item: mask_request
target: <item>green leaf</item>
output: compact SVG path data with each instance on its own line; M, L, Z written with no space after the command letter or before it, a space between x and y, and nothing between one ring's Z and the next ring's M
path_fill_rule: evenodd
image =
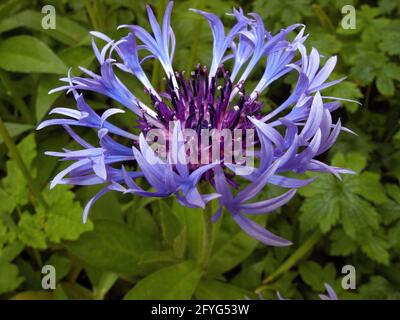
M319 225L322 231L326 232L340 220L343 225L345 231L350 237L354 238L371 228L377 228L378 224L378 215L373 206L363 199L358 196L361 195L374 202L384 202L387 200L382 186L379 182L379 177L372 173L364 172L364 173L353 175L345 175L342 182L331 175L322 175L312 184L299 190L299 193L307 198L301 208L302 215L300 219L303 230L310 230ZM360 154L352 153L344 157L342 153L337 153L332 161L335 166L349 167L356 171L361 171L365 166L366 159ZM377 190L375 195L370 194L370 190Z
M357 172L361 172L366 167L367 163L367 159L365 155L359 152L349 152L349 153L345 155L342 153L336 153L332 159L332 164L336 166L347 168L348 168Z
M38 84L36 102L36 120L41 121L57 98L62 94L58 92L52 94L48 94L50 90L55 88L55 85L58 81L59 76L53 75L49 75L45 74L40 76Z
M240 263L250 255L254 251L258 244L258 241L246 234L233 220L230 215L224 214L221 228L218 234L207 271L211 274L221 274L231 269ZM257 223L264 224L266 217L264 216L259 216L254 219Z
M178 218L182 226L182 230L186 233L186 240L188 255L189 258L196 260L199 256L202 249L203 233L204 227L203 210L195 208L189 209L179 204L177 200L174 200L172 207L172 211ZM185 240L181 238L181 241L185 241ZM185 235L181 235L182 238Z
M364 172L359 174L357 178L357 183L352 186L352 191L375 204L382 204L387 203L388 199L385 193L383 185L380 182L380 175L370 172Z
M69 187L63 186L58 186L52 190L46 190L44 197L50 209L45 209L40 206L37 210L38 219L42 219L44 224L44 229L47 239L58 244L61 240L75 240L83 233L93 229L93 225L90 220L85 224L82 223L82 215L83 209L79 203L74 200L74 193L69 190Z
M393 247L400 248L400 221L398 221L394 226L389 229L388 234L388 239L391 247Z
M71 268L72 264L71 260L68 258L59 254L53 254L46 262L45 264L54 266L56 271L56 280L59 281L65 277L69 272Z
M307 231L318 227L325 233L340 222L346 237L351 240L347 247L344 239L338 239L344 235L336 234L333 239L332 254L339 255L347 255L359 248L372 259L385 265L388 261L387 242L380 234L380 219L375 207L370 203L383 204L389 200L381 183L379 175L367 171L361 172L366 163L366 159L362 154L352 153L345 156L339 152L333 159L333 164L337 166L348 167L360 173L353 175L344 175L342 181L330 175L320 175L314 183L299 190L300 194L306 198L300 209L301 213L300 220L302 230ZM372 240L376 238L376 243Z
M181 233L182 227L181 223L168 205L164 202L159 202L160 208L159 215L160 213L161 229L164 241L169 245L172 246L175 239Z
M390 260L388 249L390 244L384 238L382 234L377 233L373 234L369 234L366 239L363 240L362 251L367 254L368 257L373 260L385 265L389 265L389 258Z
M139 263L146 253L157 250L158 249L153 247L153 243L150 243L137 236L132 228L125 224L116 222L109 220L96 220L93 231L83 234L77 241L68 243L67 246L70 251L84 262L93 267L106 271L110 271L123 274L131 275L143 273L143 269L146 264L144 262L139 268Z
M345 80L336 85L326 89L326 95L341 98L351 99L356 101L362 98L363 96L362 92L358 86L352 81ZM343 104L352 114L361 108L358 104L354 103L355 102L342 101ZM341 77L338 76L334 79Z
M255 295L251 292L236 286L217 280L208 280L204 279L200 281L200 282L194 294L195 298L201 300L244 300L247 296L247 298L251 298Z
M340 215L340 203L338 198L334 197L329 193L323 193L321 192L318 196L306 199L303 203L301 208L302 216L301 214L300 219L302 230L306 231L315 230L315 228L319 226L322 232L326 233L338 222Z
M314 33L310 39L310 41L309 45L313 47L318 48L318 51L325 56L329 56L337 53L340 52L341 48L342 48L342 44L334 35L330 34L325 31L321 31L316 34Z
M341 221L343 225L344 230L351 238L361 240L363 236L368 233L372 229L377 229L378 225L378 214L372 205L371 205L366 201L356 196L349 194L343 195L341 207L342 215Z
M341 229L335 229L330 236L331 240L330 254L336 256L347 256L357 251L357 244Z
M18 237L22 243L31 247L39 249L47 249L46 237L45 233L43 229L43 225L36 215L33 215L28 212L24 212L21 216L18 225Z
M389 281L383 277L379 275L375 276L371 276L370 281L366 284L362 285L359 290L361 299L370 299L374 300L379 299L377 300L386 299L391 296L397 300L400 298L398 292L395 287L391 285Z
M5 125L11 137L15 137L33 128L33 126L31 125L26 124L14 123L6 122ZM0 137L0 144L3 143L3 140L1 136Z
M392 79L384 75L377 77L377 83L376 81L377 88L381 94L386 96L390 96L394 95L395 89L394 83Z
M13 243L16 238L16 234L14 229L9 227L6 223L7 222L3 221L1 214L0 217L0 255L1 259L4 259L3 254L3 247L6 247L8 244ZM11 219L10 217L7 218Z
M392 198L398 203L400 204L400 188L398 185L392 184L386 184L385 187L387 194Z
M23 280L23 278L18 275L18 269L16 265L7 262L3 260L0 260L0 274L2 275L0 278L0 294L1 294L12 291L19 287Z
M1 181L4 190L8 195L12 197L14 202L19 205L25 205L29 200L29 191L27 183L25 178L16 162L11 159L7 161L6 166L7 176ZM36 170L33 165L33 161L36 156L36 144L34 134L31 134L26 137L19 143L17 147L19 151L23 156L25 164L30 171L32 176L35 177L36 175Z
M14 200L12 196L11 196L2 189L0 187L0 215L3 214L7 214L12 213L12 212L15 208L16 205Z
M21 27L25 27L46 33L46 34L63 43L69 45L73 45L78 43L88 36L88 31L77 23L67 18L57 15L56 20L56 28L51 30L45 29L43 28L41 23L44 15L36 11L30 10L26 10L1 21L0 22L0 33L12 30Z
M84 232L92 230L93 226L91 220L84 224L82 222L82 214L83 210L80 204L74 200L74 194L65 186L59 186L53 190L46 190L44 197L50 208L45 209L40 206L36 208L36 214L33 215L27 212L22 215L18 227L18 234L21 241L25 244L34 248L43 249L47 247L46 242L50 242L59 243L63 240L75 240Z
M385 33L381 43L380 44L380 49L387 52L388 54L393 55L400 55L400 49L398 45L400 41L400 34L397 32L393 31L391 32L387 32Z
M311 286L313 290L318 291L324 291L324 283L333 283L335 279L336 275L335 267L333 263L329 263L323 267L313 261L306 261L299 265L299 272L302 278L307 284Z
M0 43L0 67L8 71L27 73L49 73L62 74L66 73L67 69L65 65L62 61L46 44L34 37L25 35L21 35L19 36L11 37L4 40Z
M4 247L1 252L0 255L2 261L10 262L14 260L23 250L24 249L24 245L19 241L17 240L16 242L13 238L13 241Z
M125 297L125 299L132 300L185 300L191 298L198 284L202 274L193 262L187 261L180 264L161 269L149 275L137 283L133 289L129 291Z

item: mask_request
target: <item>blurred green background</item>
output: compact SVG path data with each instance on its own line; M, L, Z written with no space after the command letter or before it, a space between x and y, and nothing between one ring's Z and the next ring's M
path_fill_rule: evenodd
M191 299L232 299L257 298L254 291L261 292L265 299L276 299L276 290L289 299L314 299L325 290L324 283L332 284L341 299L400 299L400 95L398 90L400 83L400 2L395 0L365 1L253 0L249 1L201 0L176 1L172 18L177 44L174 65L176 69L190 71L199 63L210 64L212 39L207 22L187 9L196 8L218 13L229 27L233 19L223 14L240 5L246 12L257 12L264 20L267 29L274 33L293 23L303 22L309 35L308 48L315 47L326 57L338 55L338 64L331 79L347 76L347 80L323 93L327 95L359 100L364 106L346 102L336 114L347 127L357 132L358 137L343 133L334 148L324 157L327 162L356 170L359 174L339 180L326 174L304 189L286 206L268 217L261 217L258 222L268 224L269 229L293 241L294 245L288 248L267 247L250 238L227 217L214 227L214 247L210 263L200 270L196 265L203 230L201 211L184 209L171 200L159 201L109 193L93 207L89 224L81 224L82 207L99 188L69 188L58 186L52 191L47 190L49 181L63 165L43 154L45 150L59 150L65 146L74 147L62 129L52 128L36 133L35 128L53 106L73 106L74 102L63 93L47 94L48 90L60 85L59 80L71 66L73 75L79 75L78 64L97 71L88 31L98 30L117 40L127 32L115 30L119 24L137 24L149 28L144 5L150 3L161 19L167 0L40 1L2 0L0 4L0 227L0 297L4 299ZM287 77L262 96L268 111L285 97L295 79ZM49 264L56 268L57 290L42 290L42 267ZM351 264L356 270L356 290L342 290L342 268ZM42 6L51 4L56 9L56 29L42 29ZM341 25L343 5L353 5L356 10L356 28L345 30ZM163 88L161 66L150 61L143 64L155 87ZM93 93L87 96L88 103L97 110L113 106L113 102ZM124 82L140 98L144 90L127 75L121 75ZM118 117L125 126L132 126L134 117ZM272 195L280 191L269 187L263 195Z

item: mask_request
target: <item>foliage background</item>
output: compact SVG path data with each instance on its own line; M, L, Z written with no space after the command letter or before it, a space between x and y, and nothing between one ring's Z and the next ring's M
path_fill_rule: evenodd
M254 293L257 287L266 299L276 299L276 290L289 299L315 299L324 289L324 282L331 283L341 299L400 299L400 132L399 128L400 44L400 4L397 0L366 1L301 0L297 1L279 0L226 1L184 0L175 2L173 24L178 43L174 64L177 69L190 71L198 62L209 64L212 40L208 24L187 9L193 7L216 12L222 16L236 6L259 13L265 21L266 27L274 32L295 22L305 23L310 34L308 46L314 46L325 56L338 55L339 61L333 79L347 74L348 79L325 94L359 100L364 106L348 103L338 112L346 126L357 132L358 137L344 133L334 148L325 157L328 162L355 169L359 175L344 178L342 182L331 176L322 176L312 185L301 190L293 201L264 220L270 229L292 240L294 245L288 248L272 248L261 245L246 235L228 218L214 226L214 247L210 263L201 270L196 264L202 236L202 211L181 208L171 200L159 201L109 194L93 207L89 224L81 224L82 207L99 188L65 188L59 186L50 192L47 184L63 164L43 155L44 150L58 150L71 142L60 128L36 132L35 128L52 106L70 106L73 102L63 94L47 95L48 90L59 85L58 78L66 73L68 66L78 75L77 65L95 68L88 30L100 30L115 39L124 34L115 30L118 25L133 23L148 26L145 11L145 1L105 0L101 1L55 0L40 1L2 0L0 4L0 114L34 181L35 188L31 188L18 163L10 157L5 143L0 139L0 297L22 299L115 299L130 298L231 299L258 298ZM294 79L289 78L275 86L264 96L266 108L273 108L287 93ZM44 292L41 287L41 269L44 264L53 264L57 271L57 290ZM340 26L342 5L353 4L357 11L357 26L355 30L345 30ZM341 287L342 267L348 264L354 265L357 273L357 290L344 291ZM41 7L47 4L55 5L57 15L57 29L43 30ZM159 65L148 62L145 66L157 87L164 85ZM94 94L88 100L98 111L113 103ZM139 97L144 90L125 76L124 81ZM167 0L148 1L161 15ZM133 119L121 116L120 121L131 127ZM269 188L264 193L273 194L278 190Z

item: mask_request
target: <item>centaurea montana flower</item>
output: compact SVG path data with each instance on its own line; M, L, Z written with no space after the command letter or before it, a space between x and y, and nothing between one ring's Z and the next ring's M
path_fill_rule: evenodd
M235 24L226 34L221 19L212 13L191 9L208 20L214 39L210 69L199 65L187 78L183 73L175 72L172 66L175 48L175 36L170 24L173 2L168 3L161 26L157 21L151 7L146 7L153 34L136 25L123 25L129 34L116 42L100 32L91 32L93 49L100 66L100 74L80 68L89 77L68 77L61 79L67 84L51 91L65 90L72 93L77 103L77 109L55 108L49 113L67 116L68 118L45 120L37 129L60 124L83 149L77 151L47 152L48 155L74 162L55 176L51 183L51 188L58 184L83 185L103 184L104 188L89 201L84 210L83 220L86 221L91 206L103 195L111 190L147 197L165 198L174 195L183 206L204 208L209 201L218 198L219 208L213 217L213 221L219 218L224 207L242 229L251 236L268 245L285 246L292 243L273 234L247 217L272 212L287 203L296 193L296 189L307 185L313 181L286 177L287 172L301 173L311 171L331 173L337 176L350 171L325 164L314 159L332 146L343 128L339 120L333 124L331 113L340 106L339 99L321 96L320 91L341 81L326 82L336 63L336 57L330 57L320 69L320 55L315 48L308 54L304 44L307 37L302 24L295 24L273 35L266 30L260 16L254 13L246 16L241 9L233 9ZM223 160L194 165L186 163L187 153L181 149L185 141L182 129L191 129L198 133L204 128L217 130L251 129L256 132L256 166L249 174L242 163L227 163ZM117 102L137 116L140 135L133 134L133 128L120 128L110 122L110 116L127 111L112 107L99 116L86 102L83 93L88 91L99 93ZM290 72L297 73L297 81L293 90L283 102L270 113L263 114L261 96L272 83ZM167 80L166 92L160 93L152 85L142 66L147 59L158 60L165 72ZM149 97L150 104L142 101L123 84L114 71L115 68L133 75L139 80ZM154 128L165 132L168 141L167 156L164 160L149 145L144 135ZM268 183L289 189L286 193L274 198L255 202L249 202L260 193ZM97 132L99 145L93 146L73 131L72 126L89 127ZM262 67L264 72L253 90L245 90L250 74ZM200 184L208 184L214 189L212 193L203 193ZM98 49L95 38L105 41L104 48ZM139 177L148 182L149 189L138 183ZM228 71L224 65L229 60L233 71ZM290 41L287 36L297 30L297 35ZM175 123L172 128L167 125L171 122Z

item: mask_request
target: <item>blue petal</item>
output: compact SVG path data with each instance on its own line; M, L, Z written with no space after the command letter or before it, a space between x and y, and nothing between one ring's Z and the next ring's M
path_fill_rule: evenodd
M266 200L258 202L247 204L241 204L237 209L247 214L254 214L256 215L261 214L265 214L274 211L284 205L293 198L296 193L296 189L292 189L280 196Z
M292 244L291 242L275 235L253 221L238 213L231 214L234 219L243 230L252 237L265 244L268 245L280 247L284 246L288 246Z

